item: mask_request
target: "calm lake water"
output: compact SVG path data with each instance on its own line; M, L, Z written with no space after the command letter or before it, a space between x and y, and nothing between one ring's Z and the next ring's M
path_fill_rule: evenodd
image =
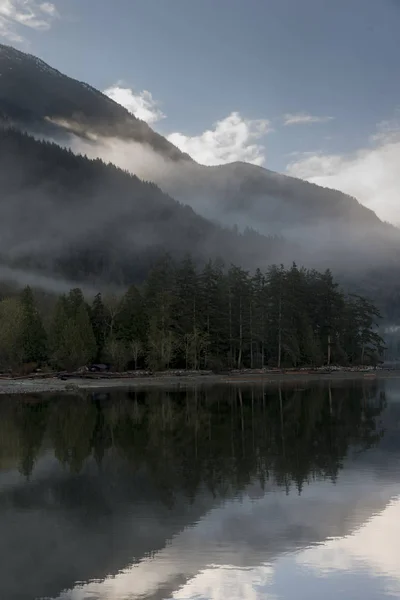
M368 381L294 388L230 387L217 386L187 391L148 390L135 393L119 392L73 397L0 397L0 599L5 600L57 599L62 600L259 600L400 599L400 379L383 382Z

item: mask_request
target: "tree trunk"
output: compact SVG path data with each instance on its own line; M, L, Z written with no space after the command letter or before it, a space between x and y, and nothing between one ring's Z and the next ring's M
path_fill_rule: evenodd
M207 309L207 332L208 342L210 339L210 323L209 306ZM206 348L204 351L204 368L206 369L208 365L208 354L207 345Z
M240 297L239 310L239 348L238 359L237 368L239 369L241 368L242 356L243 331L243 325L242 304L242 300Z
M281 364L282 344L282 329L281 325L282 321L282 299L280 295L279 303L279 307L278 326L278 368L281 368Z
M231 291L229 291L229 330L230 350L230 359L232 365L232 363L234 354L233 351L232 330L232 304Z
M264 311L262 311L261 334L261 367L264 368L265 360L265 353L264 342L265 322L265 318Z
M252 370L254 368L253 349L253 333L252 312L252 303L250 299L249 313L250 323L249 322L250 330L250 366Z
M242 446L242 452L243 458L245 455L245 431L244 418L243 401L241 389L239 387L238 392L239 400L240 404L240 408L241 426Z
M330 366L331 360L331 336L332 335L328 334L327 352L327 365Z
M283 408L283 403L282 390L280 385L279 387L279 395L280 415L280 423L281 433L282 451L284 457L285 455L285 446L284 429Z

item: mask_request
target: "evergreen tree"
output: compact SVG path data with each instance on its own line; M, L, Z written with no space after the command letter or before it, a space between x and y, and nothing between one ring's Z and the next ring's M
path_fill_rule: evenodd
M149 331L147 343L148 348L147 357L147 364L153 369L163 369L170 365L178 346L178 341L176 336L173 332L174 321L173 316L173 307L175 299L174 293L175 289L175 269L171 259L168 255L156 264L150 273L145 286L145 303L147 319L149 324Z
M175 272L174 283L174 294L173 311L174 327L178 336L183 336L194 331L198 327L199 315L199 296L198 275L194 264L191 258L187 257L177 268Z
M309 299L309 292L307 282L307 270L298 268L294 262L292 266L287 272L286 287L288 314L287 353L296 367L299 363L314 364L318 364L320 359L318 349L318 344L317 339L313 331L308 305Z
M224 264L218 261L213 262L209 261L205 266L199 278L199 297L200 309L198 313L200 317L200 329L205 333L207 345L205 350L203 363L205 368L215 368L221 367L226 360L229 353L229 321L227 301L227 283L224 274Z
M284 345L286 341L286 336L288 328L287 317L287 307L286 303L287 299L285 292L286 278L286 273L283 266L278 267L274 265L267 271L267 283L269 290L269 303L268 310L269 320L270 360L279 368L281 368L284 356Z
M23 311L21 303L18 298L5 298L0 303L0 368L12 369L22 365L24 358L24 348L22 335L23 329Z
M202 363L205 364L209 345L209 335L206 328L206 323L202 314L204 297L203 298L201 286L202 280L191 258L187 256L176 270L175 277L175 296L173 308L174 331L178 342L176 359L184 362L186 368L199 369Z
M257 269L252 282L253 291L252 338L252 342L255 348L255 359L253 354L253 361L255 360L255 365L264 368L267 354L268 334L268 313L269 299L268 294L269 290L266 282L266 278L259 268Z
M50 326L49 341L50 354L53 362L56 364L63 360L64 354L64 332L68 318L67 307L67 300L65 295L59 296L59 298L54 308Z
M60 367L69 370L84 366L94 358L97 350L96 341L90 320L88 308L81 294L76 290L72 290L69 296L61 296L55 308L50 337L53 363Z
M80 288L74 289L59 298L54 308L49 333L49 349L52 363L59 368L73 369L106 355L117 369L126 369L132 362L137 369L140 362L155 370L173 367L199 369L243 368L269 365L280 368L327 364L376 364L385 349L378 330L379 311L370 301L360 295L346 296L339 288L329 269L323 273L298 267L295 263L289 268L273 266L265 273L258 269L254 275L233 264L227 272L219 262L209 263L199 272L189 257L176 267L169 257L155 264L142 290L132 285L121 298L114 296L103 303L101 295L97 294L90 309ZM44 359L46 355L46 335L30 289L26 288L19 298L7 298L0 302L0 367L9 368Z
M136 286L132 285L123 297L120 303L120 308L115 321L115 332L116 338L124 341L127 345L134 341L144 344L146 339L148 326L147 321L147 317L145 309L144 300L140 292Z
M90 318L97 349L95 360L99 361L103 360L103 354L106 343L109 326L108 327L107 312L103 302L101 294L100 293L95 296L90 311Z
M47 357L47 336L40 315L36 306L31 288L28 286L23 291L20 298L22 309L22 339L24 362L39 362L44 361Z
M358 295L352 295L350 298L350 310L348 315L351 319L352 325L355 331L348 343L358 344L358 356L361 364L365 364L366 361L376 363L378 359L382 354L385 348L384 341L378 333L378 322L381 317L379 310L368 300Z
M88 309L86 303L82 303L78 309L75 319L75 326L79 334L81 349L81 361L80 366L85 365L94 359L97 350L95 337L93 332Z
M66 309L69 317L76 317L77 314L82 305L86 305L83 293L80 288L71 289L66 299Z
M230 358L232 365L239 369L242 367L244 354L248 350L250 342L250 320L252 300L251 280L248 272L238 267L232 266L227 274L228 286L229 334L230 344Z
M317 326L323 350L324 358L327 365L330 365L335 352L338 346L341 316L344 311L344 295L338 290L338 285L333 279L332 272L328 269L323 273L316 275L316 281L315 290L317 302L316 312Z

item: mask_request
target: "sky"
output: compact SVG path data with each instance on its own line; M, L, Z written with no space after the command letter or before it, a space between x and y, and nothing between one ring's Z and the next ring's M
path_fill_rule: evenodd
M400 50L400 0L170 0L55 0L51 2L28 0L0 0L0 40L36 55L66 74L91 84L122 104L201 163L216 164L242 160L343 190L355 196L385 219L400 223L397 194L400 187L400 78L397 73Z

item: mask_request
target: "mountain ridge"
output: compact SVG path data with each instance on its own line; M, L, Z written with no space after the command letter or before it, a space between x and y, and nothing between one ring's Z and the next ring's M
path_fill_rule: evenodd
M211 167L200 165L190 157L121 106L89 84L71 78L52 67L41 59L0 43L0 114L6 122L34 133L39 128L50 137L61 138L69 133L84 138L92 133L99 137L118 139L122 142L146 143L158 156L171 162L171 172L177 172L172 176L157 176L157 168L150 174L152 179L174 197L201 212L200 202L192 201L193 188L199 187L216 210L209 215L215 219L223 218L217 204L223 205L227 224L232 225L234 216L245 223L248 212L247 226L257 225L262 233L282 233L282 223L296 223L310 219L318 220L319 216L331 218L335 213L345 221L357 219L370 224L382 223L375 213L348 195L254 165L240 161ZM283 201L288 202L293 211L293 218L289 219L290 215L280 213L276 205ZM188 171L189 186L184 184L178 170ZM312 207L307 206L307 196L319 195L318 202L313 202ZM263 229L260 220L272 223L269 230ZM229 196L229 207L226 195L220 190L225 187ZM301 191L302 197L300 211L298 198ZM27 87L35 91L26 95ZM249 207L254 209L254 219L250 213ZM226 185L226 179L231 178L231 185ZM135 164L129 169L135 173ZM324 194L330 197L323 202ZM297 185L296 191L289 189Z
M73 125L75 121L88 128L95 126L99 134L107 136L111 132L124 139L147 143L157 151L172 160L191 160L189 156L183 153L161 135L155 132L143 121L137 118L116 102L89 84L68 77L39 58L6 45L0 44L0 74L1 78L0 95L0 116L10 124L34 129L42 126L44 133L64 135L68 121ZM61 128L57 122L58 117L65 121ZM26 94L26 87L30 87L30 94Z
M107 272L105 279L121 280L120 269L124 272L123 279L144 276L151 260L163 251L178 255L193 253L201 261L216 257L252 269L275 262L290 263L294 260L310 268L331 268L351 281L362 282L360 293L367 295L370 288L376 289L374 272L380 273L380 289L390 290L380 304L390 303L390 314L400 314L400 291L396 285L400 255L400 231L379 219L375 213L346 194L243 162L214 166L201 166L119 105L91 86L69 78L39 59L0 44L0 112L3 118L0 164L3 175L2 200L0 204L0 253L10 267L44 268L47 274L59 273L71 280L83 280ZM16 129L55 143L45 151L38 141L21 142L18 150ZM29 218L43 233L41 251L35 228L29 225ZM137 176L128 182L115 165ZM54 255L48 250L55 241L62 250ZM6 132L13 131L14 142L5 142ZM35 180L34 170L42 169L42 180ZM37 165L37 156L43 151L44 165ZM143 187L141 180L153 182L153 187ZM92 163L78 154L95 159ZM63 223L59 215L68 214ZM8 144L14 144L11 155ZM111 165L100 164L99 158Z
M282 255L280 240L250 233L241 234L213 223L196 213L190 206L181 204L151 182L145 182L111 164L77 155L54 143L39 141L25 133L9 128L0 129L0 257L3 264L10 267L40 270L45 274L59 274L71 280L111 282L124 285L145 276L152 263L167 252L177 260L190 253L196 261L203 263L212 258L239 263L249 268L256 262L256 257L262 258L265 265Z

